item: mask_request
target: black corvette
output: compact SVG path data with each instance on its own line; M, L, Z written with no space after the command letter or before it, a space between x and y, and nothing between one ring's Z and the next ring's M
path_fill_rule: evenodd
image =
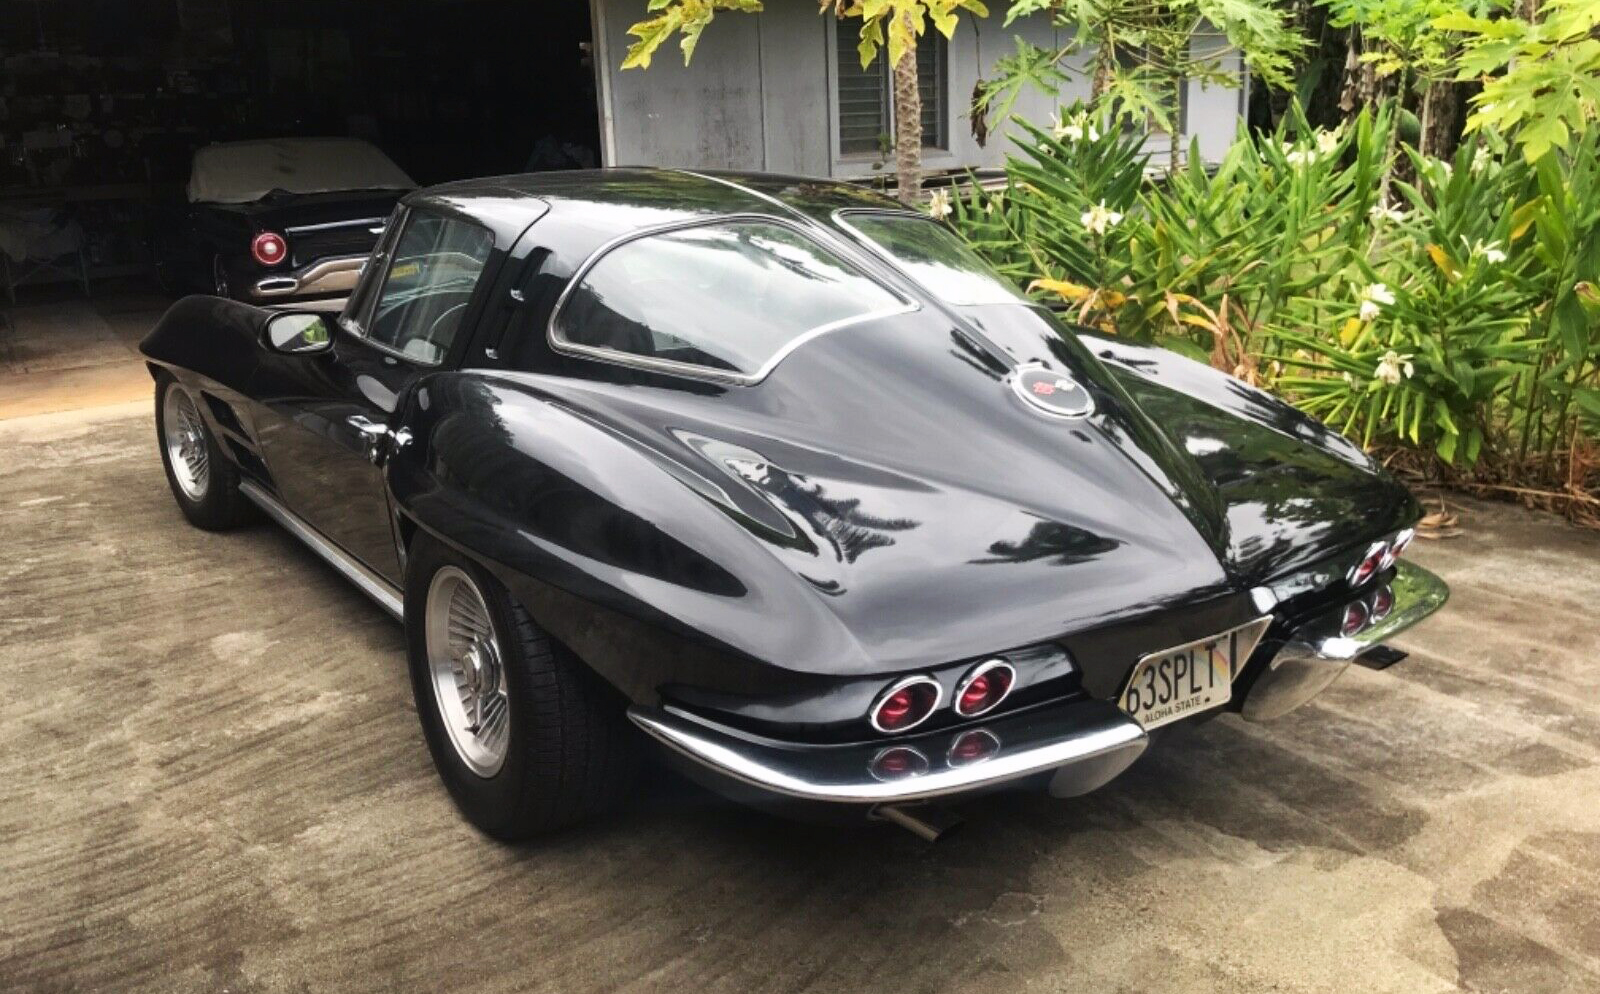
M468 818L491 835L516 838L580 819L622 797L640 747L652 740L691 774L737 798L804 812L887 819L933 836L944 817L936 802L1007 786L1081 795L1124 771L1163 724L1233 709L1254 720L1288 712L1445 601L1444 584L1400 557L1420 510L1406 490L1350 442L1260 391L1176 354L1086 334L1014 294L941 225L851 185L781 177L614 170L475 180L406 195L338 320L196 296L177 302L142 344L155 377L159 449L180 508L200 528L225 529L263 509L405 623L418 713L440 774Z
M213 144L200 148L193 157L186 203L170 217L158 237L157 260L162 284L174 292L199 289L222 297L266 304L348 296L397 199L416 184L380 150L365 141L347 138L293 138Z

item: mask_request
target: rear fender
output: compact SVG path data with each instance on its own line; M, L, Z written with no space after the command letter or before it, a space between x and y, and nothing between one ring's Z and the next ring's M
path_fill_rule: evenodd
M395 506L405 520L493 570L543 627L636 703L654 703L673 684L766 694L816 689L842 670L866 667L860 648L813 598L794 595L795 578L716 507L674 476L658 453L577 413L534 387L482 373L438 373L417 383L395 428L411 438L387 460L387 480Z

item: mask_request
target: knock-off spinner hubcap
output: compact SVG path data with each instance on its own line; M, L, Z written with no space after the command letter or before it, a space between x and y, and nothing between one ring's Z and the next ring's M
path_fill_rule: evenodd
M425 612L425 640L436 703L444 728L458 756L475 774L486 778L495 775L504 764L509 742L509 701L504 684L500 651L485 599L470 575L455 566L445 566L436 573L430 585Z

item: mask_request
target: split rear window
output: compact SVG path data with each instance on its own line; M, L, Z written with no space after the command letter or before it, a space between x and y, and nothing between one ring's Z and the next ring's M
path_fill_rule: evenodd
M814 335L860 321L910 309L911 304L795 228L772 220L731 219L646 233L609 249L584 271L558 308L551 331L556 346L604 359L739 379L758 379L795 346Z

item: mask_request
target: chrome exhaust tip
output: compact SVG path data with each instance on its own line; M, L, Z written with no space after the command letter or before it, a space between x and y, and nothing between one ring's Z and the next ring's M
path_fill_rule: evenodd
M936 805L877 805L869 813L869 819L888 821L906 829L929 843L937 842L961 826L964 821L947 809Z

